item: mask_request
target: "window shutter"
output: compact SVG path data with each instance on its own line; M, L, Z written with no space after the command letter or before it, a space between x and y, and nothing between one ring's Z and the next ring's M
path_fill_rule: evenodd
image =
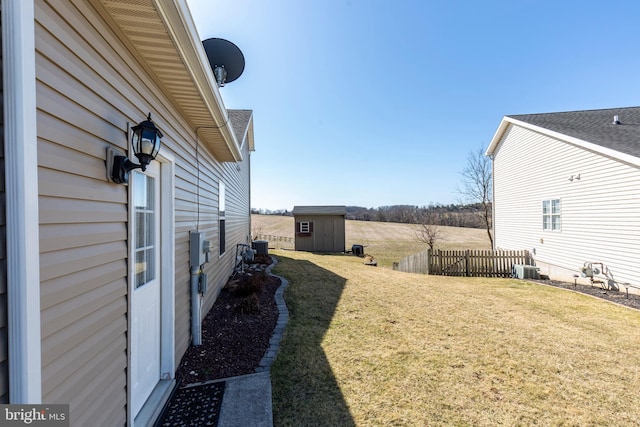
M313 233L314 229L313 231L313 224L314 224L313 222L309 222L309 232L312 233Z
M295 225L295 229L296 233L299 233L301 229L301 224L300 222L296 222Z

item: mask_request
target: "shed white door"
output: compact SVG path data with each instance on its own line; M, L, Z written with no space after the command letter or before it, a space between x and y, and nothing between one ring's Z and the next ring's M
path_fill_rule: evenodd
M159 167L157 162L152 162L147 168L146 173L135 171L130 176L133 215L131 227L132 241L132 257L133 267L131 285L131 362L132 412L137 414L160 380L161 346L161 322L160 237L160 186Z

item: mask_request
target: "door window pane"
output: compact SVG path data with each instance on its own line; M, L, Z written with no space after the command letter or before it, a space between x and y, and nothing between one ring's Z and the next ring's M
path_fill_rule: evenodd
M155 224L157 212L155 210L155 178L147 176L138 172L134 172L133 177L133 203L135 211L133 228L135 259L135 286L137 289L155 278L155 246L156 242L155 229Z

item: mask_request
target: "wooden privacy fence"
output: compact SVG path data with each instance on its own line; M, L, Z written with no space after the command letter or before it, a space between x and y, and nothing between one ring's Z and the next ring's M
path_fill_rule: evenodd
M446 251L440 250L431 251L431 249L409 256L394 265L394 269L407 272L437 275L474 277L511 277L513 264L533 265L533 261L528 250L517 251L489 250L450 250Z

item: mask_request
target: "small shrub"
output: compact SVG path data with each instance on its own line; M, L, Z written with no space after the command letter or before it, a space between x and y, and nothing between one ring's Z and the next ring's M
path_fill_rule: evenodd
M235 308L235 312L241 314L255 314L260 312L260 303L258 295L256 293L252 293L240 302Z
M264 284L267 278L266 273L262 272L256 274L244 276L241 278L234 290L235 294L239 296L248 296L252 294L261 294Z

